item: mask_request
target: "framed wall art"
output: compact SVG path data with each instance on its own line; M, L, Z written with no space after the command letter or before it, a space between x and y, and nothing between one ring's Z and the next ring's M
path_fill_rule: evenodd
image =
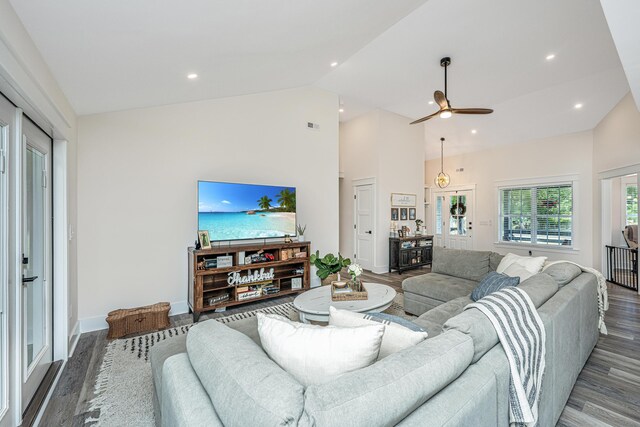
M415 207L417 198L416 194L396 193L391 193L391 206L398 207Z

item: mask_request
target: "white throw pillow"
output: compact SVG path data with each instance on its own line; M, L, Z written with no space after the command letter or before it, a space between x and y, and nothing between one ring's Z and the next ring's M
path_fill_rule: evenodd
M427 332L421 332L413 331L403 326L387 321L373 320L365 313L358 313L347 310L337 309L330 305L329 325L341 327L353 327L371 325L380 325L382 322L386 326L379 353L378 360L409 347L416 345L428 337Z
M511 253L505 255L496 269L496 273L504 273L507 268L513 264L517 264L524 268L529 272L533 274L540 272L547 258L548 257L541 257L521 256Z
M331 326L320 326L293 322L279 315L258 313L258 330L263 348L270 358L291 375L305 387L330 381L340 375L369 366L377 360L385 328L384 324L346 328Z
M506 268L502 274L512 277L520 277L520 283L534 275L521 265L517 263L510 264L510 266Z

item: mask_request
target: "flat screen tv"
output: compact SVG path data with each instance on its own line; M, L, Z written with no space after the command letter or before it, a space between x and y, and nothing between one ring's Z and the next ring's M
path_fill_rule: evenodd
M286 235L296 236L296 189L291 187L203 181L198 181L198 230L207 230L211 241L223 241L249 239L280 238Z

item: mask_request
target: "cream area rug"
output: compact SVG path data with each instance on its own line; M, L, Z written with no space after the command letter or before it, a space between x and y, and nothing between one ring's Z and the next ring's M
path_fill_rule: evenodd
M153 388L151 368L149 360L149 350L158 342L186 334L192 325L187 325L135 337L118 339L108 342L104 358L95 383L94 396L90 402L89 411L95 412L96 416L88 418L85 423L89 426L122 427L128 426L145 427L155 427L155 421L153 407ZM219 318L215 320L224 323L231 323L238 320L256 316L257 312L277 314L287 317L298 315L292 303L291 302ZM404 313L403 294L398 294L389 308L384 312L411 320L416 317Z

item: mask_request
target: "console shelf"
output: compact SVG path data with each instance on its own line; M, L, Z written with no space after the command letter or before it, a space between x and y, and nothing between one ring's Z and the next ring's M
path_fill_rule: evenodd
M417 236L401 238L389 238L389 274L393 269L397 270L399 275L406 270L417 268L427 265L431 265L432 259L433 236L428 235L424 236Z
M188 304L196 323L201 313L218 309L299 293L310 289L310 242L284 243L256 244L223 246L209 249L188 248L189 271L188 286ZM206 268L212 264L222 264L226 261L225 267ZM254 262L246 263L253 256ZM255 262L257 258L262 258L262 262ZM231 266L226 265L231 261Z

